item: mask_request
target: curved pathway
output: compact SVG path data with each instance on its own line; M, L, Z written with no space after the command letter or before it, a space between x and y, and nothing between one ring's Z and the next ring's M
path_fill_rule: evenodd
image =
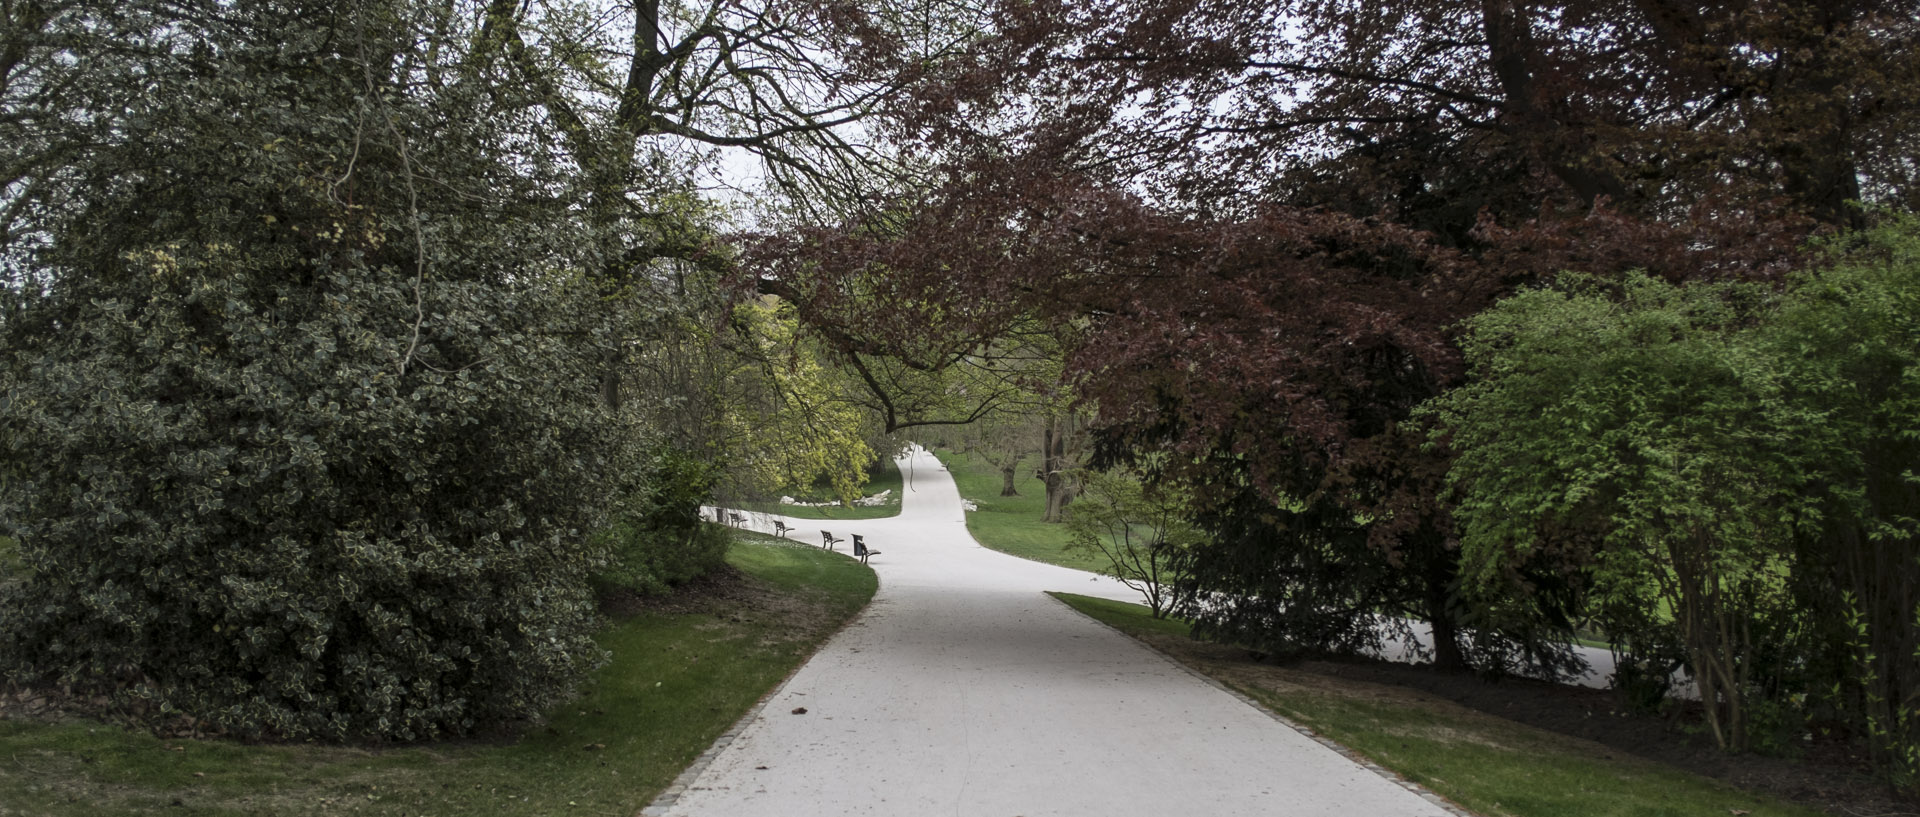
M900 516L854 522L785 519L802 542L818 543L822 525L841 537L860 532L879 554L870 560L881 586L867 610L830 642L739 726L732 738L643 814L703 817L842 815L957 815L968 817L1243 815L1414 817L1449 815L1450 810L1288 726L1137 643L1042 594L1051 589L1138 602L1139 596L1112 579L1013 557L983 548L969 537L953 480L933 457L918 447L898 464L908 478ZM754 514L749 526L771 531L773 516Z

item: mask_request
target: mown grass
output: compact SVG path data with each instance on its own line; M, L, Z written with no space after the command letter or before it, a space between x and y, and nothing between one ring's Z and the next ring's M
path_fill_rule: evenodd
M714 602L698 613L647 612L612 625L598 639L613 656L577 701L549 713L548 722L511 739L372 749L301 745L248 745L222 740L165 739L96 722L0 720L0 815L342 815L634 815L714 740L867 602L877 586L873 573L848 557L812 548L772 545L769 538L745 533L727 560L752 578L749 598Z
M857 520L896 517L901 511L903 480L900 470L892 460L888 459L881 463L870 475L862 492L865 497L890 490L885 503L873 506L815 506L787 505L776 502L742 502L742 509L799 518L829 520ZM806 495L793 498L806 502L822 502L838 500L827 488L817 487Z
M1192 668L1222 681L1276 712L1319 733L1481 815L1521 817L1678 817L1682 815L1747 814L1756 817L1814 817L1821 812L1741 791L1711 779L1617 752L1604 746L1542 730L1466 708L1423 693L1350 681L1335 681L1242 661L1240 665L1182 645L1192 645L1183 622L1152 619L1146 607L1064 593L1053 594L1079 611L1145 641Z
M1069 535L1065 524L1042 523L1045 512L1045 484L1032 475L1032 469L1023 467L1015 481L1019 496L1002 497L1003 479L998 470L975 455L938 450L936 454L952 475L962 497L975 503L977 510L966 513L967 528L974 538L986 547L1023 558L1083 570L1106 573L1111 571L1110 565L1098 555L1068 550Z

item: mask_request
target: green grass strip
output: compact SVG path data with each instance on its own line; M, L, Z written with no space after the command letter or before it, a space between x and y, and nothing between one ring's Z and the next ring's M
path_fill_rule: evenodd
M96 722L74 720L53 724L15 720L0 722L0 815L363 815L488 817L492 815L598 815L630 817L644 807L707 747L866 603L876 588L875 574L845 556L813 548L764 544L767 538L747 535L756 541L734 546L727 560L754 579L752 599L729 599L702 613L647 612L613 625L599 637L612 662L595 674L583 697L550 713L548 723L511 740L372 749L306 745L249 745L223 740L164 739Z
M1045 512L1045 484L1033 476L1032 468L1023 466L1015 483L1019 496L1000 497L1004 482L999 470L977 456L941 450L935 452L951 473L962 497L975 503L977 510L965 513L970 535L985 547L1027 559L1093 572L1110 573L1110 565L1100 556L1067 550L1069 538L1066 525L1042 522Z
M1617 752L1602 745L1527 726L1421 694L1394 689L1390 695L1330 678L1314 685L1249 683L1254 673L1222 673L1220 665L1165 649L1169 638L1189 638L1183 622L1152 619L1146 607L1065 593L1052 594L1077 610L1159 648L1196 670L1216 678L1278 713L1475 812L1488 817L1664 817L1741 814L1757 817L1817 817L1821 812L1735 789L1718 781Z

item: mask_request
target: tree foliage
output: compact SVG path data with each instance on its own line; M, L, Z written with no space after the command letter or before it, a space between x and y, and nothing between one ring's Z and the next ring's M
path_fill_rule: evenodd
M1797 462L1812 465L1808 494L1818 503L1817 528L1798 540L1795 590L1803 608L1809 611L1823 651L1811 662L1824 673L1816 677L1867 736L1876 760L1908 790L1920 785L1920 654L1920 491L1913 465L1920 456L1914 418L1920 415L1920 224L1909 214L1863 234L1832 242L1826 249L1831 265L1795 279L1778 315L1760 333L1764 351L1781 367L1789 408L1796 410L1791 450Z
M757 401L743 401L730 407L722 421L737 441L732 456L743 467L743 487L752 493L777 495L784 491L799 491L825 478L842 501L849 504L858 497L868 468L878 457L865 440L869 417L845 396L848 391L838 375L821 362L813 348L798 335L796 323L784 309L755 301L739 307L738 319L743 325L744 341L752 345L750 361L761 369L770 392Z
M1708 725L1723 747L1746 748L1744 696L1753 684L1756 625L1784 606L1794 528L1810 510L1798 496L1818 464L1787 459L1783 441L1799 423L1786 416L1775 366L1749 344L1743 330L1768 294L1764 288L1731 285L1679 287L1639 275L1627 277L1613 293L1582 277L1563 278L1558 288L1524 291L1470 321L1466 350L1476 377L1438 401L1456 458L1449 479L1462 488L1456 512L1469 576L1476 586L1522 584L1519 567L1536 563L1555 573L1576 573L1608 633L1630 634L1645 610L1668 610L1707 708Z
M1470 322L1466 346L1476 377L1433 408L1457 456L1453 471L1464 554L1476 585L1519 590L1517 569L1530 564L1577 578L1582 604L1629 643L1656 647L1663 638L1682 645L1717 739L1736 750L1750 743L1748 702L1821 696L1864 735L1884 766L1910 785L1920 740L1914 713L1920 605L1909 584L1919 568L1911 461L1914 374L1920 366L1912 308L1920 292L1913 220L1905 217L1829 247L1819 267L1794 277L1783 290L1727 284L1674 285L1640 275L1610 285L1574 275L1549 288L1524 291Z
M1172 610L1177 570L1183 552L1200 540L1200 534L1187 522L1191 515L1184 497L1177 494L1150 489L1129 474L1111 472L1086 476L1087 489L1066 515L1070 548L1105 558L1114 577L1144 596L1154 618L1163 618Z
M926 72L888 110L900 137L934 157L930 187L851 218L790 231L749 248L744 257L764 288L782 290L809 325L842 349L899 356L930 368L957 365L1004 333L1035 323L1062 333L1065 380L1099 412L1091 425L1109 467L1168 452L1148 478L1188 489L1214 544L1195 550L1188 591L1219 635L1347 648L1361 646L1350 611L1404 612L1433 622L1441 662L1467 662L1461 627L1507 633L1520 648L1473 659L1498 665L1568 631L1573 588L1550 574L1526 579L1547 591L1483 605L1462 594L1450 507L1441 494L1449 455L1404 426L1413 408L1462 381L1453 328L1516 287L1568 268L1608 277L1639 267L1664 278L1775 278L1794 264L1809 233L1865 222L1852 200L1903 206L1913 196L1912 100L1920 90L1912 10L1903 2L1789 3L1734 7L1606 0L1553 3L1253 3L1242 0L1019 1L987 6L983 35L958 59Z
M595 658L585 539L624 494L632 432L600 408L591 371L605 323L578 275L582 229L566 203L567 178L544 145L553 136L510 87L486 86L459 70L459 54L414 50L415 37L449 23L422 7L368 2L335 7L250 3L75 3L26 33L13 90L35 96L36 128L17 158L32 180L11 203L23 216L9 252L3 319L0 518L18 543L30 576L6 601L2 655L13 679L58 681L252 735L424 739L532 716L565 695ZM79 139L48 123L83 123L95 138ZM52 83L66 80L99 93L60 95Z

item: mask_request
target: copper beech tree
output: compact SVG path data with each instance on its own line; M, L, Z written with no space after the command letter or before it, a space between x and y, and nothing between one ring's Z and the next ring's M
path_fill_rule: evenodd
M761 291L778 292L841 354L930 370L976 365L1002 331L1038 320L1065 338L1065 381L1094 408L1101 464L1139 464L1154 450L1150 477L1190 489L1209 542L1188 552L1187 610L1216 632L1278 649L1355 649L1378 639L1373 614L1406 615L1433 624L1439 662L1501 667L1520 657L1541 660L1539 629L1562 628L1579 579L1563 572L1520 577L1524 598L1470 608L1459 596L1452 525L1440 487L1449 456L1406 428L1408 412L1463 377L1453 328L1517 286L1569 268L1608 276L1637 267L1667 278L1776 278L1810 234L1864 224L1873 207L1910 208L1915 200L1916 13L1912 2L1321 2L1255 3L1236 0L1024 0L990 5L969 55L928 68L889 107L891 135L934 158L930 186L871 215L763 238L745 257ZM1457 632L1468 622L1492 637L1470 656Z

